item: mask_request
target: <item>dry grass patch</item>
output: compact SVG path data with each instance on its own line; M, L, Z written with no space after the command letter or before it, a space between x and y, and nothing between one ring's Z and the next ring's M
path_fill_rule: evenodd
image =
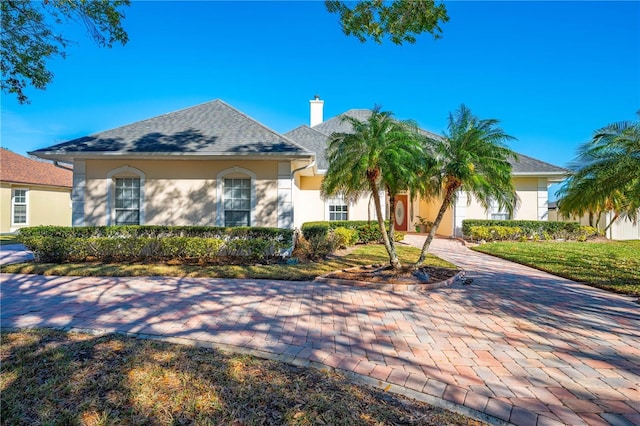
M243 355L232 355L216 351L111 335L102 337L45 330L2 333L0 388L2 395L2 423L11 425L50 424L112 425L125 424L182 425L264 425L309 425L313 424L360 425L414 424L419 425L481 425L478 421L412 400L392 395L369 387L354 385L339 374L296 367Z

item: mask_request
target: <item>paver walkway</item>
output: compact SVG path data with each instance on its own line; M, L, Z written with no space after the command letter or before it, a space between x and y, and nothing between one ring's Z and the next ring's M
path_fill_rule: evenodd
M101 278L0 275L2 328L45 326L125 332L165 338L179 338L259 350L299 364L313 361L391 384L393 389L440 399L519 425L576 424L640 425L640 307L630 298L609 293L472 251L452 240L435 240L432 252L465 268L474 281L471 285L458 284L426 293L391 293L377 290L304 282L170 278ZM409 235L407 241L419 245L422 237Z

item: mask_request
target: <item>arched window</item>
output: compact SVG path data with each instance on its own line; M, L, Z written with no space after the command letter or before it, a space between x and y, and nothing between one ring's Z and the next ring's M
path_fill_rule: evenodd
M106 221L107 225L141 225L145 223L144 195L145 179L145 174L141 170L128 166L124 166L107 172L107 198Z
M256 200L255 188L256 174L249 170L235 166L235 167L221 171L217 176L216 226L252 226L255 222L254 216Z

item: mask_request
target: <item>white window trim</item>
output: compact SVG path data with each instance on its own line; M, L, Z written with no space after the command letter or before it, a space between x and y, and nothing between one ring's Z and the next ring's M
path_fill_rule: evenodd
M347 219L345 220L349 220L350 215L350 211L352 206L344 200L344 197L338 196L334 196L336 197L331 197L326 200L325 205L325 220L327 221L331 221L330 216L330 207L334 201L340 201L342 204L347 206Z
M225 222L224 197L224 180L225 176L236 173L247 175L250 179L250 189L251 193L250 208L250 226L256 226L255 221L256 193L256 187L255 187L257 175L253 171L236 166L219 172L216 177L216 218L215 222L217 227L223 227Z
M139 224L141 225L145 224L145 207L146 203L145 194L145 182L146 178L145 173L138 169L128 166L124 166L112 170L107 173L107 192L106 215L106 225L110 226L115 224L115 198L114 191L115 187L114 180L120 174L134 174L138 176L140 180L140 197Z
M29 204L29 188L21 187L12 187L11 190L11 222L12 226L29 226L29 215L30 211ZM15 191L24 189L25 193L25 197L26 215L26 223L15 223Z

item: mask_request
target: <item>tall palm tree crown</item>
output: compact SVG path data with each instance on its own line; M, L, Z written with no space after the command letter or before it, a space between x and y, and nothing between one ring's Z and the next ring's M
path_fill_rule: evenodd
M381 205L379 191L384 189L390 198L392 208L396 195L403 190L417 190L424 181L417 178L429 168L430 160L425 154L425 147L419 135L417 126L412 122L395 120L390 112L381 111L376 105L367 119L362 121L350 116L343 116L342 120L352 125L353 131L349 133L334 133L330 137L326 153L329 166L322 184L322 192L326 197L337 193L342 194L347 201L353 202L366 193L371 193L375 205L378 222L386 248L390 257L390 264L395 268L401 267L393 243L393 226L387 231L385 227ZM395 209L391 208L391 222L393 223Z
M596 131L592 139L580 147L577 158L570 166L574 171L558 193L560 197L559 208L561 212L581 215L586 212L599 213L606 211L615 211L614 221L619 216L637 220L640 207L640 119L635 122L626 121L610 124Z
M517 202L517 197L511 177L511 165L509 160L517 158L516 154L506 146L505 142L515 139L503 131L498 125L499 121L494 119L478 119L466 106L462 105L455 113L449 115L448 128L442 137L428 139L427 148L437 163L437 173L433 174L429 180L428 193L432 196L442 197L443 201L430 232L426 240L416 267L421 266L426 258L426 253L447 209L456 202L459 192L463 191L467 193L468 199L475 197L486 210L494 203L512 214Z

